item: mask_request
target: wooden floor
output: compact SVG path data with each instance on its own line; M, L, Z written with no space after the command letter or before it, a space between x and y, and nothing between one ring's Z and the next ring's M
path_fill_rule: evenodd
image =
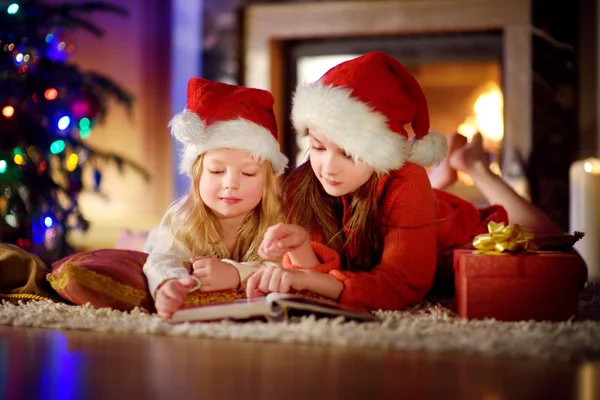
M454 355L391 352L306 345L233 341L155 336L140 336L77 331L61 331L27 328L0 327L0 399L180 399L187 398L210 399L228 398L293 399L352 399L356 398L425 399L479 399L492 400L515 399L600 399L600 362L576 364Z

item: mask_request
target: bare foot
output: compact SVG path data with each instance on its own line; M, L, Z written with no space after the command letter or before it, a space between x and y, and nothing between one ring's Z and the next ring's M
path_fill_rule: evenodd
M477 174L489 169L488 159L483 147L483 139L481 134L477 133L473 137L470 142L450 154L448 158L449 166L455 170L463 172L469 175L473 178L473 174Z
M464 147L467 143L467 138L457 133L454 133L448 136L448 141L449 155L443 160L441 164L429 173L429 177L432 187L438 189L442 189L454 183L457 179L457 174L456 169L452 167L449 160L453 153Z

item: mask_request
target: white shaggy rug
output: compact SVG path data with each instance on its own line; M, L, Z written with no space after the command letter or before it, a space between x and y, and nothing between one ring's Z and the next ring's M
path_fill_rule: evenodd
M257 322L237 323L226 321L215 323L188 323L173 325L137 309L129 313L108 309L97 309L87 306L74 306L46 301L14 304L5 301L0 304L0 324L45 328L86 330L143 334L222 338L242 340L288 342L361 347L405 351L438 351L490 355L499 355L568 361L600 358L600 287L582 292L580 300L580 316L578 320L559 323L521 322L517 323L500 322L492 320L470 321L458 317L450 309L439 304L424 303L411 309L400 312L375 312L380 321L367 323L346 322L342 318L318 320L312 317L299 318L290 323L267 323Z

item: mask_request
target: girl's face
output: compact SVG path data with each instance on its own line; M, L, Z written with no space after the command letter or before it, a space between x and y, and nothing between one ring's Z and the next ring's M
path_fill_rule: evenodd
M372 168L360 160L356 162L339 147L334 143L330 141L323 135L315 131L309 129L309 151L312 168L316 176L327 193L332 196L339 197L353 192L359 188L368 181L374 172Z
M260 162L245 151L232 149L221 149L208 152L205 155L199 185L200 196L205 205L210 208L220 220L238 218L242 220L260 203L266 182L266 164Z

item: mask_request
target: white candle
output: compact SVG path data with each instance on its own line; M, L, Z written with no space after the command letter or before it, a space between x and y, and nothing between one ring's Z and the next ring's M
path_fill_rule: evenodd
M585 260L588 268L590 281L600 282L600 163L600 159L594 158L589 158L572 163L570 170L570 232L579 231L585 232L585 236L575 244L575 248Z

